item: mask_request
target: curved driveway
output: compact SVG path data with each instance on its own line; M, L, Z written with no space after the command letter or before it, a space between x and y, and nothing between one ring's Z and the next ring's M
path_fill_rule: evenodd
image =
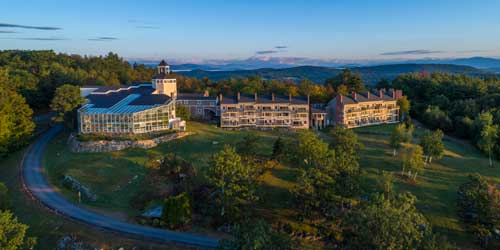
M57 135L63 128L59 126L50 129L39 137L30 147L26 153L21 167L25 186L33 195L37 199L46 206L56 212L76 220L98 227L121 233L128 234L138 238L148 239L157 241L170 242L201 246L211 248L215 247L218 242L216 238L201 236L142 226L125 222L90 211L76 205L70 202L60 195L47 181L45 177L41 159L47 143Z

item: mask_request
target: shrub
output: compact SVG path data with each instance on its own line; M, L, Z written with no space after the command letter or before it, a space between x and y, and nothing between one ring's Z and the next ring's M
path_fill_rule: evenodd
M0 211L2 210L6 210L10 208L10 200L8 196L8 190L6 186L2 183L0 181Z
M171 229L177 228L186 225L191 222L192 216L192 211L189 197L188 197L187 193L183 193L176 196L171 196L166 199L164 203L162 217L162 221Z

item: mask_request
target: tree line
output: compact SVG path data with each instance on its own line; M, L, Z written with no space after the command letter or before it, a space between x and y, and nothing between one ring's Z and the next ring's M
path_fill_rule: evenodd
M411 115L432 129L440 129L445 132L470 141L490 157L490 167L492 163L491 157L500 158L500 139L499 135L500 113L500 80L496 77L481 78L464 75L456 75L437 73L429 74L416 73L401 75L391 82L381 82L379 87L391 87L401 89L410 100L412 105Z

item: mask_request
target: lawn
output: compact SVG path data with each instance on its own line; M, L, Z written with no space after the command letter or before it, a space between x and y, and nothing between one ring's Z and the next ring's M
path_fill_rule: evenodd
M61 192L75 202L77 202L77 197L75 193L62 187L61 179L63 175L70 175L92 190L98 197L96 202L83 201L84 205L122 218L131 218L141 213L130 206L129 201L147 173L144 163L151 157L159 157L171 152L176 154L196 167L198 174L199 181L203 183L203 176L207 169L207 161L211 155L218 152L226 145L236 145L247 132L222 130L215 125L193 122L189 122L188 129L196 134L178 140L162 144L152 149L131 149L115 152L93 153L72 153L66 145L68 134L62 134L49 144L44 159L44 165L48 173L51 183L60 188ZM267 170L261 178L262 184L259 192L266 195L260 203L265 207L281 208L286 206L286 201L280 204L269 202L277 198L281 200L290 200L289 188L294 184L289 181L295 178L295 170L279 164L275 169ZM280 135L287 136L293 132L270 130L268 131L251 131L259 137L258 150L259 154L266 156L271 155L273 142Z
M179 140L163 144L151 149L131 149L118 152L102 153L71 153L66 146L67 135L63 134L50 144L44 162L53 185L60 186L60 175L65 174L71 175L92 189L99 196L96 202L84 202L86 206L113 215L117 214L128 219L139 213L130 207L129 200L147 172L143 165L150 155L157 157L172 152L193 164L196 168L201 181L207 169L207 161L210 155L222 149L224 145L234 145L243 138L245 131L227 131L208 124L189 122L189 129L195 134ZM446 151L443 158L435 160L418 178L415 185L400 179L395 180L395 190L399 192L409 191L418 197L417 205L433 226L434 230L446 236L452 241L462 246L471 246L472 237L464 232L464 227L457 215L455 199L458 186L466 180L468 174L477 172L495 181L500 181L500 165L497 161L494 168L488 167L488 159L466 142L450 138L445 138ZM273 221L287 221L293 224L296 213L291 207L291 192L296 182L297 170L285 164L278 164L274 168L266 170L259 179L258 192L260 199L257 204L258 215ZM402 169L399 159L392 156L392 149L389 145L389 139L393 124L354 129L364 147L360 153L360 164L362 171L362 189L365 194L375 191L375 182L382 170L398 172ZM272 145L277 136L293 136L293 132L275 131L254 131L260 138L258 151L263 155L271 155ZM416 128L413 143L418 143L418 137L425 129ZM76 195L68 190L61 189L65 195L76 201ZM323 133L323 138L328 139L328 133Z
M117 249L120 247L125 247L125 249L131 249L135 246L146 249L197 249L193 247L188 247L171 244L165 244L161 245L150 242L144 242L121 237L116 234L95 229L82 224L64 219L49 212L36 202L32 200L24 193L19 177L19 167L24 153L26 149L22 149L9 155L7 158L0 158L0 181L7 185L12 203L12 211L22 223L29 225L28 235L37 237L38 241L36 248L38 250L48 250L55 249L57 240L66 235L77 235L79 239L93 246L105 249ZM40 127L37 127L37 131L42 131L41 126L46 127L48 123L44 120L39 123Z
M500 179L500 165L497 161L492 169L488 165L488 158L483 155L476 149L467 143L453 138L445 137L444 141L446 150L443 158L433 161L418 178L416 184L412 184L396 179L395 188L398 192L409 191L418 197L417 205L431 223L435 231L447 236L451 240L462 246L470 244L473 240L471 236L465 233L463 224L457 215L456 202L456 194L459 185L465 182L468 174L479 173L498 183ZM389 139L393 124L356 129L359 139L366 146L361 152L360 164L363 171L363 187L365 191L372 191L375 187L375 181L379 176L381 170L392 171L401 171L401 162L392 155L392 149L389 144ZM418 136L425 130L422 128L416 128L413 143L418 143Z

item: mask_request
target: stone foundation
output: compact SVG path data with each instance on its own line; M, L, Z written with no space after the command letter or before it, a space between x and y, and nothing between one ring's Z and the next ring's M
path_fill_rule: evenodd
M184 132L178 132L159 137L153 139L141 140L109 140L87 141L79 141L72 133L68 139L68 144L72 152L105 152L118 151L123 150L129 148L141 148L145 149L155 147L159 144L182 138L194 134L191 132L182 131Z

